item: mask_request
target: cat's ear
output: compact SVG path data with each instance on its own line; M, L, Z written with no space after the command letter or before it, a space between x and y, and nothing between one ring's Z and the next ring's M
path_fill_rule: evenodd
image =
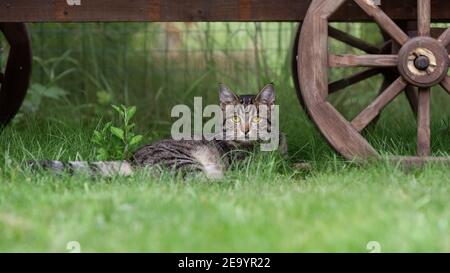
M256 102L260 103L258 104L270 105L274 105L275 103L275 89L273 84L268 84L260 91L256 98Z
M220 97L220 101L221 105L225 105L236 104L239 102L239 99L237 95L229 88L225 85L224 84L220 84L219 95Z

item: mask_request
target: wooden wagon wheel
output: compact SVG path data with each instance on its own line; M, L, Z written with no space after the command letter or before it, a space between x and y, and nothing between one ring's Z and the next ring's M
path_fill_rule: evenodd
M432 86L439 84L450 94L450 79L447 75L449 66L449 57L446 48L450 43L450 29L446 30L438 39L431 38L431 15L430 0L417 0L418 19L417 23L418 37L411 38L371 0L352 0L377 22L380 27L399 45L399 54L340 55L333 55L328 52L328 37L329 33L328 18L347 0L313 0L304 21L299 43L298 53L299 59L298 66L301 91L309 115L330 144L347 159L365 159L379 156L378 152L371 146L361 133L380 112L405 89L410 85L419 87L417 109L418 118L417 157L412 157L410 161L429 161L431 152L430 145L431 141L430 128L430 95ZM327 100L330 90L328 80L328 71L329 67L367 67L371 69L395 69L399 75L371 104L351 121L346 120Z
M383 31L382 34L384 40L382 44L378 46L374 46L358 38L330 26L329 28L329 36L349 46L370 54L383 54L392 53L393 48L391 39ZM391 74L381 69L372 68L361 72L356 73L351 76L333 82L329 84L329 94L335 93L348 87L359 83L381 74L383 77L380 87L379 93L385 90L393 81ZM302 25L298 25L293 45L292 60L291 67L294 85L297 92L298 98L302 106L305 107L304 101L302 97L300 89L298 65L298 49Z
M0 23L0 29L3 33L10 46L8 59L4 73L0 70L0 82L1 86L0 93L0 127L2 127L9 123L18 111L24 99L30 82L32 58L30 42L27 30L25 24L19 23Z

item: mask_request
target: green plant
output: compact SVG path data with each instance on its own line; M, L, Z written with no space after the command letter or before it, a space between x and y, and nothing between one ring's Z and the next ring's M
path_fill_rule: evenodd
M47 99L57 101L64 99L70 92L59 86L59 82L68 76L77 71L78 62L70 57L70 51L67 51L59 57L52 58L45 60L39 57L33 57L33 62L37 63L44 76L40 83L33 83L30 87L26 98L20 112L16 117L14 121L16 123L20 122L22 118L25 114L33 114L39 111L43 101ZM68 64L70 68L61 66Z
M57 86L48 85L44 85L37 83L32 84L28 91L28 95L26 99L23 104L22 111L29 113L35 113L39 110L43 100L48 99L54 100L58 101L64 98L68 95L67 91Z
M120 125L114 127L112 122L108 122L99 129L94 131L91 141L97 146L96 153L96 160L119 160L128 159L133 151L137 148L137 146L142 140L144 136L134 133L135 123L131 122L135 114L137 109L135 106L129 107L122 105L120 106L112 105L113 108L119 116L120 121Z
M46 59L45 60L39 57L33 57L33 61L38 64L39 67L45 76L45 80L42 84L49 86L54 86L60 81L71 74L77 72L78 68L77 68L79 64L78 61L71 57L71 51L69 50L57 57Z

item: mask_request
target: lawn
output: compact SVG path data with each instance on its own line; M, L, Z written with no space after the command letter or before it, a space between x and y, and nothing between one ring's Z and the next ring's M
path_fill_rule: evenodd
M450 192L450 170L442 166L429 166L423 169L405 172L401 167L382 162L361 166L346 162L333 155L312 129L300 139L293 141L312 145L303 156L313 158L311 152L322 151L316 160L310 158L311 170L297 170L291 166L295 160L285 161L274 155L256 155L253 159L229 172L223 181L212 183L201 177L183 179L166 174L156 177L142 171L131 178L96 179L82 176L64 176L48 173L33 173L20 168L22 161L28 158L41 158L90 159L90 127L76 126L69 121L61 122L50 121L44 126L35 120L24 126L13 126L6 129L0 137L2 158L0 181L0 251L23 251L66 252L67 242L78 241L85 252L121 251L172 252L240 251L249 252L368 252L367 243L376 241L384 252L413 251L450 251L450 204L448 200Z

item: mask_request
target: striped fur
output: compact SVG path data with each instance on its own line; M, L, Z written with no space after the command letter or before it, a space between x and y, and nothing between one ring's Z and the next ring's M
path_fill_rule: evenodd
M29 161L28 164L33 170L39 169L50 170L58 172L67 172L71 174L86 174L94 176L100 175L98 176L110 177L118 175L123 176L132 176L134 168L130 162L126 161L113 161L95 162L73 161L66 162L50 160L44 160L42 161Z
M152 166L156 165L167 169L190 172L195 170L204 172L209 179L221 179L231 160L231 147L227 142L213 141L205 141L183 140L179 141L169 140L164 140L153 144L145 146L135 153L133 157L133 163L137 166Z
M143 147L136 152L131 160L127 161L94 162L72 161L66 162L49 160L39 161L29 161L28 164L32 169L41 169L72 174L86 174L94 176L102 176L106 177L119 176L131 176L137 168L151 167L154 166L179 172L186 172L203 171L209 179L214 180L221 179L229 165L238 151L232 151L236 150L236 146L233 142L217 141L185 141L163 140L162 141L149 145ZM239 148L239 153L241 153L243 148Z

